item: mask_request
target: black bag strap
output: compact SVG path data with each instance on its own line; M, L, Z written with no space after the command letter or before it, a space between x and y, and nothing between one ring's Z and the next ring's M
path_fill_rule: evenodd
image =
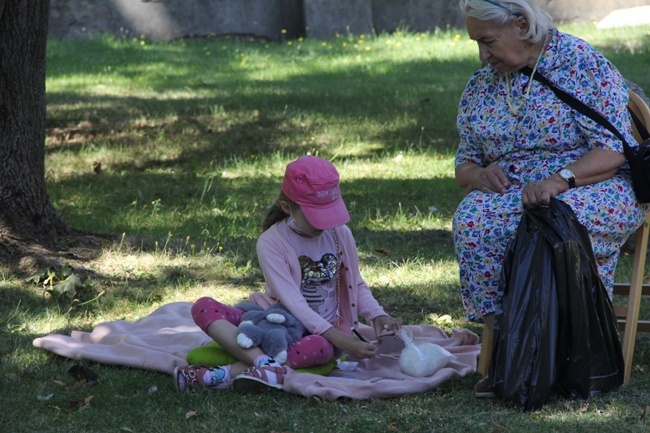
M600 124L611 132L622 141L626 155L630 152L630 146L618 129L613 126L604 116L572 95L557 87L544 76L536 71L533 77L534 79L550 88L556 95L560 99L576 110L580 112L596 122ZM642 121L635 115L628 106L628 110L643 140L649 138L649 133ZM533 69L527 66L520 71L530 77Z

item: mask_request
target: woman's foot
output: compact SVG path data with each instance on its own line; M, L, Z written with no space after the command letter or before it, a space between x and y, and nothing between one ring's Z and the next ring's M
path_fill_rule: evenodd
M476 398L496 398L492 384L492 382L488 376L484 376L479 382L477 382L474 388Z
M174 371L174 384L177 390L184 392L192 392L201 389L212 389L210 388L222 389L227 388L230 384L231 380L230 375L229 366L221 367L211 367L206 365L199 364L195 365L180 367L176 367Z

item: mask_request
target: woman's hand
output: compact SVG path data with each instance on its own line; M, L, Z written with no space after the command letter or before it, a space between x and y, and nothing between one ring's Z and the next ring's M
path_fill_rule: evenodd
M511 184L511 182L500 165L493 163L485 167L472 163L463 163L456 168L455 174L457 183L468 193L474 190L479 190L485 193L504 193Z
M622 154L607 149L595 148L586 153L573 163L568 166L575 175L575 185L579 187L603 181L615 175L619 167L625 162L625 158ZM551 198L553 198L569 189L568 182L563 179L557 173L539 182L535 182L525 185L522 191L522 204L527 207L531 208L548 205Z
M555 174L550 177L539 182L534 182L524 185L522 192L522 205L529 208L535 208L541 206L548 206L551 199L569 189L569 186L566 180L562 179L558 174Z

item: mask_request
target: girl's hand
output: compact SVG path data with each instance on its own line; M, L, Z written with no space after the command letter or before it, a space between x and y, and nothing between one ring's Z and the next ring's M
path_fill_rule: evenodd
M395 318L385 315L376 317L373 321L373 326L376 336L389 332L393 333L402 327L402 320L399 318Z
M377 348L374 344L364 341L363 341L356 336L348 336L347 334L345 340L338 347L346 353L353 359L361 359L370 358L375 356Z
M335 328L331 328L322 334L332 345L349 355L353 359L363 359L373 357L376 351L376 346L366 341L361 340L360 338L354 335L348 335Z

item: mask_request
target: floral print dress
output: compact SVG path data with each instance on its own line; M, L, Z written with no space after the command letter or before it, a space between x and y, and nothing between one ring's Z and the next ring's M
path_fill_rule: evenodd
M512 181L512 186L503 194L484 193L478 190L470 192L459 205L453 219L454 242L460 270L461 292L467 320L481 321L481 316L494 312L506 244L516 233L523 210L521 199L522 186L529 182L540 181L556 173L595 147L622 152L622 143L610 132L558 99L547 86L534 80L527 98L525 92L529 77L521 73L501 74L489 65L474 73L461 97L457 122L460 140L455 162L457 166L468 161L484 166L493 163L499 164ZM628 90L622 77L612 64L583 40L555 30L538 64L538 71L558 86L606 116L617 129L625 134L628 144L636 144L626 109ZM601 182L568 190L557 197L571 206L580 221L589 231L600 277L611 295L620 247L642 222L649 207L637 204L626 164L611 178ZM514 101L525 97L526 102L517 115L511 114L506 103L507 86L511 86L511 95Z

